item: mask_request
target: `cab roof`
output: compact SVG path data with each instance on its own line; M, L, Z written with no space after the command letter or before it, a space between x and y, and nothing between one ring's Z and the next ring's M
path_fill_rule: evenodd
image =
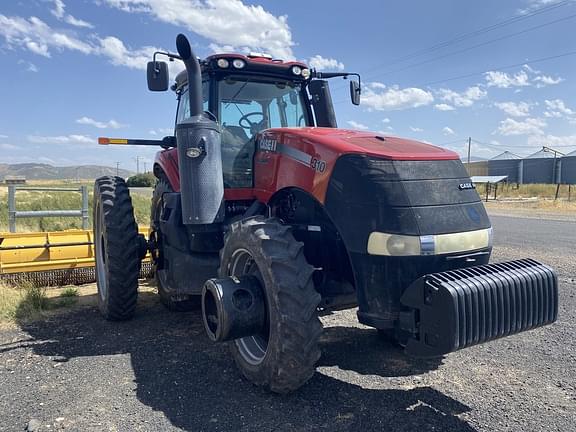
M298 81L302 81L306 79L300 75L292 74L292 67L297 66L303 69L309 69L305 63L297 61L287 61L276 59L260 54L254 54L246 55L235 53L223 53L212 55L203 60L199 60L201 68L203 74L208 73L213 73L221 75L235 75L240 76L244 75L255 76L264 76L280 78ZM185 70L177 75L175 79L175 89L178 89L187 83L187 74ZM239 59L243 61L245 65L243 68L234 68L233 63L234 59ZM218 60L223 59L228 60L228 67L222 67L218 66Z

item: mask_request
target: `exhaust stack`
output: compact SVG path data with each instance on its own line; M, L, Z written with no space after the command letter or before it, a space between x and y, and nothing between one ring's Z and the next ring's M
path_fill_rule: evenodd
M205 225L222 222L223 218L223 201L224 191L222 167L220 127L216 120L203 111L202 88L202 79L200 65L191 48L189 41L183 34L178 34L176 41L177 50L186 68L188 79L188 91L191 116L176 125L176 137L178 152L182 213L183 223L187 225Z

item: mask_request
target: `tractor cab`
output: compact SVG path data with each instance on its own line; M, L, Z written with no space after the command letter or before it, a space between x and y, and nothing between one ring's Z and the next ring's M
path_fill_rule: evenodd
M264 129L274 128L302 127L315 125L312 109L307 91L311 71L301 62L285 62L257 54L246 56L235 54L211 55L204 61L200 63L202 72L202 109L218 120L221 128L221 141L222 165L225 188L244 188L252 186L252 161L255 150L255 136ZM178 105L176 117L176 124L190 118L189 100L190 94L186 70L176 76L176 81L172 88L177 93Z

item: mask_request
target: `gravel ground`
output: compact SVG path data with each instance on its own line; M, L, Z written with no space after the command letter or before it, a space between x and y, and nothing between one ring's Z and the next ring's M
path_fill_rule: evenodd
M323 355L314 378L296 393L287 396L269 395L241 379L225 347L211 344L203 333L198 313L170 314L162 308L152 293L143 293L136 318L128 323L109 323L101 319L94 308L83 308L54 316L49 319L0 331L0 431L23 431L28 425L35 430L108 431L318 431L576 431L576 270L576 223L494 216L496 241L494 260L507 260L527 256L542 260L556 268L560 277L561 301L559 321L553 325L451 354L442 359L425 361L408 358L397 348L379 340L375 331L357 324L354 311L344 311L323 318L325 330L322 340Z

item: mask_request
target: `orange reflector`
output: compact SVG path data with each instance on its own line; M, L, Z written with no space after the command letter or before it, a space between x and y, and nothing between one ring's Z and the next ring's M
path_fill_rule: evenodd
M128 144L128 140L126 139L109 138L103 137L99 137L98 140L98 144L103 145L115 144L120 145L124 145Z

